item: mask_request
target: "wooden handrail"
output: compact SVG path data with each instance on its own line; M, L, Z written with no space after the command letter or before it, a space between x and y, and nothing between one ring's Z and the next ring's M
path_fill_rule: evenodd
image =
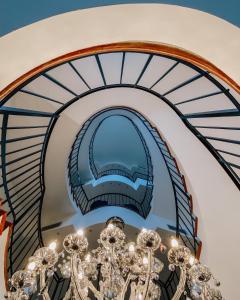
M53 59L36 67L24 74L4 88L0 93L0 100L4 99L4 98L16 88L27 80L48 69L62 63L88 55L92 55L97 53L116 52L120 51L137 52L143 52L166 55L183 60L201 68L215 75L224 81L237 92L240 93L240 86L231 78L225 73L213 64L204 58L194 53L178 47L171 45L160 43L143 42L133 41L123 42L100 45L87 48L68 53Z

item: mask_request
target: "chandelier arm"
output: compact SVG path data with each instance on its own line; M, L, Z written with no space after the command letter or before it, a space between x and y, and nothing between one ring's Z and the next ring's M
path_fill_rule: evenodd
M122 290L120 296L119 300L124 300L126 291L127 291L127 289L131 279L131 274L128 274L128 276L126 280Z
M43 298L43 300L51 300L49 295L48 292L46 280L45 275L46 277L46 271L47 270L43 269L41 270L40 271L40 291L42 292L40 292Z
M180 268L180 276L179 285L178 283L177 289L172 299L173 300L179 300L185 289L186 279L186 269L181 267Z
M145 300L147 296L148 292L148 290L150 282L151 273L152 267L152 254L151 250L148 250L148 263L149 261L148 265L147 276L146 281L144 287L143 300Z
M64 297L63 300L70 300L71 298L72 290L73 288L72 283L71 281L69 288Z
M49 295L48 292L44 291L43 295L42 293L43 300L51 300Z
M84 296L81 290L81 288L78 280L77 263L77 255L75 252L71 257L71 263L72 273L72 277L71 279L73 283L74 291L77 295L79 299L80 300L87 300Z
M114 268L113 262L114 258L114 249L112 245L111 250L111 254L110 269L110 275L111 273L110 278L111 288L112 286L112 281L113 275L112 277Z

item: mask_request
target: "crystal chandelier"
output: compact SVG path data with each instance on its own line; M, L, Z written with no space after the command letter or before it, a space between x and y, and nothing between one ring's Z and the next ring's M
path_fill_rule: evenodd
M136 243L132 242L127 243L125 234L123 230L124 222L119 217L113 217L107 221L106 226L100 234L99 247L88 252L88 241L82 230L66 236L63 242L64 249L60 254L56 250L56 243L52 243L47 247L39 248L30 259L26 269L15 272L9 281L10 287L5 298L11 300L27 300L36 292L45 300L50 300L48 289L49 280L58 267L63 277L70 279L70 284L63 300L88 300L92 299L103 300L157 300L161 298L161 290L157 282L160 273L165 265L156 257L158 251L165 252L166 248L161 242L159 234L153 230L142 229L137 238ZM168 252L169 270L174 272L177 267L180 271L180 279L172 300L178 300L183 294L195 300L219 300L223 299L219 290L212 285L211 280L218 286L219 282L215 280L209 269L192 256L190 250L186 247L178 244L178 240L172 239L172 247Z

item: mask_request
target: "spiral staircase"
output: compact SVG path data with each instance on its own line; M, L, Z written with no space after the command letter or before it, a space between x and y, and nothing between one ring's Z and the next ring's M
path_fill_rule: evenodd
M0 111L1 121L1 175L2 219L7 219L12 228L7 254L7 274L10 276L25 265L28 258L35 250L43 245L41 218L44 204L48 202L46 175L46 156L48 152L48 145L55 131L56 124L65 116L69 117L67 108L76 103L81 106L81 101L87 101L87 97L100 92L120 89L135 90L155 97L156 101L164 102L180 118L191 134L203 144L215 158L239 189L240 183L239 174L239 125L240 105L239 96L233 89L210 72L181 59L168 55L151 52L131 50L127 46L125 50L103 50L73 58L69 58L53 67L47 68L24 81L2 98ZM142 142L146 153L148 169L146 177L147 184L141 192L144 196L141 202L137 202L138 194L130 196L126 193L100 192L89 198L79 175L79 155L81 140L97 115L93 115L84 122L75 122L75 141L71 138L73 150L69 150L68 173L69 177L65 184L70 190L69 197L84 215L102 206L113 205L127 208L146 219L150 213L153 201L158 201L154 197L154 172L152 176L152 158L149 154L147 143ZM173 208L175 216L175 224L169 226L169 232L176 234L192 251L196 256L200 255L201 243L197 236L198 220L193 211L193 200L187 189L185 178L172 151L158 129L140 113L134 109L113 105L115 109L133 115L136 120L135 126L143 126L154 141L160 157L164 162L166 171L170 180L175 202ZM111 168L98 171L95 166L89 142L89 166L95 179L119 174L124 177L132 177L121 168ZM50 286L51 299L62 299L62 292L69 283L55 273ZM170 299L176 287L178 274L174 273L164 282L160 283L164 290L162 299ZM140 178L138 170L133 177ZM56 225L55 228L61 228L61 221ZM106 109L100 113L108 113L111 109ZM2 227L6 227L6 221L2 221ZM44 227L55 225L50 222ZM144 136L140 133L140 139Z

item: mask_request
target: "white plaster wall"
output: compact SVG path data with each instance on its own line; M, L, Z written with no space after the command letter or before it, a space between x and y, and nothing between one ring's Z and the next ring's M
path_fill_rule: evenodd
M5 284L4 269L5 261L4 263L5 253L5 244L6 246L8 236L8 232L9 228L5 230L4 230L2 234L1 236L0 234L0 299L4 299L4 295L6 291Z

